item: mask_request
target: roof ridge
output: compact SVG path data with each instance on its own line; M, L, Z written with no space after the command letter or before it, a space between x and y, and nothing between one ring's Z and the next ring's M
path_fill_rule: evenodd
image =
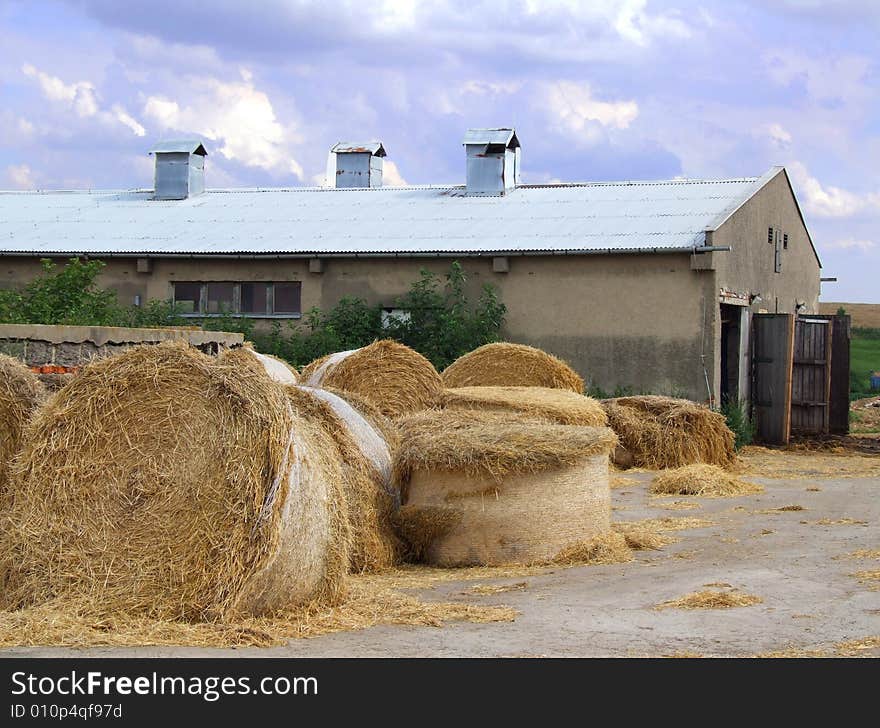
M753 183L761 180L762 176L754 177L708 178L679 178L652 180L589 181L579 182L533 183L519 185L514 189L537 189L601 187L650 186L669 186L703 184L736 184ZM364 192L388 192L408 190L441 190L464 189L466 185L460 184L433 184L377 187L373 188L340 188L316 186L244 187L228 187L206 188L204 193L211 194L302 192L337 192L341 193ZM26 190L0 190L0 194L19 195L71 194L103 195L108 194L142 194L154 192L152 188L109 188L105 189L48 189Z

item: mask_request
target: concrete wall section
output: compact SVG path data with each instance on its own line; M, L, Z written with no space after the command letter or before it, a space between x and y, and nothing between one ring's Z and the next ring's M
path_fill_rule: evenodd
M618 386L643 391L677 393L702 400L707 397L701 357L704 348L711 358L712 339L704 341L701 327L706 298L712 299L714 284L710 273L690 271L689 257L683 254L509 257L509 273L493 273L491 257L460 260L469 279L469 295L475 300L485 282L497 286L508 309L505 338L539 347L569 361L589 383L611 392ZM389 307L416 280L422 267L444 275L449 269L450 259L368 259L326 259L322 279L321 307L330 307L344 295L354 295Z
M73 369L95 359L113 355L139 344L152 344L172 340L186 341L206 353L215 354L224 349L237 347L243 345L243 335L234 333L168 328L156 329L138 328L66 326L1 324L0 329L0 352L19 359L31 367L54 365Z
M780 172L712 234L711 244L717 246L731 246L731 252L715 254L717 285L741 293L759 294L762 300L753 303L753 310L765 309L771 313L794 313L798 301L806 304L805 313L816 313L818 309L820 267L812 248L807 231L797 209L797 205L784 172ZM781 271L777 274L774 267L774 245L768 242L768 230L770 226L788 236L788 248L781 251L782 261Z
M750 330L752 315L756 313L795 313L799 302L805 303L803 313L817 313L821 270L785 172L781 171L711 235L711 245L730 246L732 251L712 253L716 288L715 295L718 302L723 292L736 294L748 308L747 318ZM714 337L713 368L709 370L716 400L720 400L720 335ZM775 272L775 245L767 241L770 227L788 237L788 248L781 250L781 271ZM713 315L716 319L715 330L720 332L720 305L716 303Z

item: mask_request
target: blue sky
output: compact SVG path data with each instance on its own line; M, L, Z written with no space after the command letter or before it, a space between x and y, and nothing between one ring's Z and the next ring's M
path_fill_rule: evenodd
M287 0L129 3L116 0L0 1L0 188L131 188L151 185L150 144L158 138L194 132L209 141L208 186L309 185L322 182L328 148L339 139L382 138L389 153L385 180L394 183L449 183L463 180L462 132L469 126L514 125L523 146L524 182L758 176L775 163L787 166L828 276L839 276L838 284L823 284L823 300L880 302L880 46L880 0L542 0L331 1Z

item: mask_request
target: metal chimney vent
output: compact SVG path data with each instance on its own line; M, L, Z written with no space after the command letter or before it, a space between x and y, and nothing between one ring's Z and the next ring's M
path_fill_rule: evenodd
M514 188L520 182L520 171L521 147L513 128L490 128L486 129L468 129L462 142L465 147L467 167L466 182L466 191L468 195L498 196Z
M386 152L380 140L362 143L340 142L331 147L331 157L328 169L328 183L337 188L373 188L382 186L383 162Z
M161 141L148 152L155 155L154 200L180 200L204 193L204 159L207 153L201 141L196 139Z

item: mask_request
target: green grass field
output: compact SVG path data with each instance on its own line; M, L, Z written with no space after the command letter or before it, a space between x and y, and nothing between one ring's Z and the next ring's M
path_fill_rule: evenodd
M880 395L880 391L870 389L870 371L880 371L880 329L854 328L852 332L851 346L850 350L851 356L850 370L851 374L851 399L857 399L874 395Z

